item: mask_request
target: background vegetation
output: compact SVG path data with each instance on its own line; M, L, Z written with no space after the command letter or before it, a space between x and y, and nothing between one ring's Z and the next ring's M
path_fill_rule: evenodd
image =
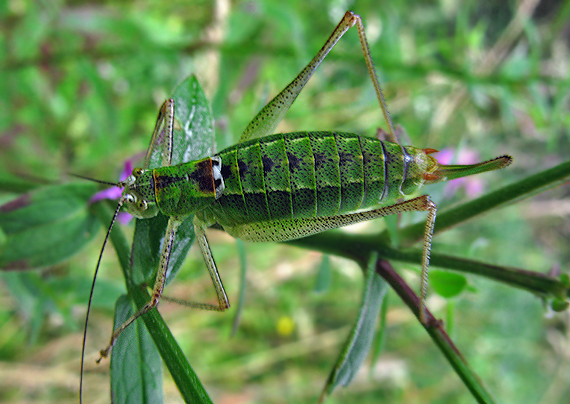
M137 159L147 148L159 104L186 75L196 73L213 104L218 150L233 143L261 106L284 87L319 49L347 8L362 16L394 123L404 125L412 145L477 153L482 160L507 153L515 157L512 167L473 179L454 191L444 184L426 189L440 208L473 197L474 188L493 189L564 161L569 152L568 69L569 1L532 1L487 3L475 1L386 2L368 1L236 1L104 2L8 0L0 5L0 172L2 204L36 185L70 181L68 171L112 181L117 178L126 159ZM232 314L202 313L163 303L160 309L215 402L311 402L317 397L357 311L362 282L361 269L349 262L333 258L328 289L315 292L321 255L282 245L246 244L249 267L246 305L237 334L230 339ZM78 382L81 330L90 280L102 239L103 231L94 243L70 260L35 272L0 272L0 402L55 402L75 400ZM450 301L432 295L427 304L437 315L451 321L454 340L499 402L562 403L568 395L569 364L568 314L546 315L540 300L530 294L470 276L470 291ZM568 185L502 209L435 237L434 250L547 273L553 266L568 271ZM331 402L467 403L473 400L406 308L392 295L384 353L374 367L366 366L351 386L334 393ZM348 33L332 52L280 126L279 131L331 129L373 135L382 121L354 31ZM96 351L105 345L111 328L112 304L124 288L113 252L106 252L89 333L85 400L108 403L107 364L92 365ZM169 288L170 295L208 301L214 295L200 255L193 248L178 279ZM211 244L231 299L237 300L238 258L234 241L224 233L211 231ZM175 386L166 381L167 402L180 402ZM425 220L425 215L402 215L403 223ZM379 221L350 231L365 231L385 225ZM403 264L399 270L412 280L417 274Z

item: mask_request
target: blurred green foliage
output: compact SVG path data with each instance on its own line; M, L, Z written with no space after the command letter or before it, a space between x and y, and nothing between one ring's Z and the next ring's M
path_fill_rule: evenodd
M347 8L362 16L393 121L404 126L414 146L476 151L482 159L509 153L516 159L512 167L477 178L485 189L493 189L566 160L570 152L569 129L568 28L570 1L547 2L411 1L233 1L56 1L6 0L0 6L0 204L42 184L69 181L68 172L114 181L128 158L140 158L147 148L159 104L188 75L195 72L213 104L218 150L234 142L256 112L298 73L324 42ZM313 294L320 255L278 245L245 244L249 264L247 301L237 335L230 339L231 315L198 312L163 303L161 311L215 401L278 403L312 401L318 395L358 307L363 276L354 264L333 258L329 289ZM0 273L0 402L57 402L74 400L77 393L81 327L91 275L101 243L96 242L69 261L36 272ZM540 301L531 295L470 276L469 291L448 301L433 296L427 303L439 316L453 321L455 341L499 402L564 403L570 375L567 313L546 318ZM547 273L556 264L565 272L570 261L567 185L493 213L435 237L434 250ZM330 402L472 403L472 398L405 308L392 297L384 353L368 378L364 371L348 389L335 392ZM287 115L279 130L340 130L373 135L382 121L354 31L349 33L336 46ZM106 342L111 329L112 304L123 288L112 252L106 252L94 302L96 309L89 328L88 365ZM193 249L177 281L169 286L169 295L207 301L214 295L200 255ZM238 261L236 246L224 233L212 232L211 244L231 299L237 295ZM88 366L86 401L108 401L107 366ZM450 195L444 184L426 189L440 208L467 199L463 188ZM175 387L165 382L166 402L177 401ZM426 220L422 214L401 216L404 223ZM277 325L290 321L295 325L290 333Z

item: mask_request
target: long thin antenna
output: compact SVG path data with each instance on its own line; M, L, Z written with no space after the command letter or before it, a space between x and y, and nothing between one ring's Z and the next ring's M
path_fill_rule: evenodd
M82 390L84 370L84 365L86 345L87 328L94 290L96 280L102 257L106 244L108 240L115 221L122 206L124 202L124 198L121 198L115 211L109 227L106 234L100 253L95 270L91 288L88 303L86 314L83 336L82 348L81 363L80 377L79 394L79 403L82 404ZM80 178L85 178L85 177L74 175ZM112 183L111 183L111 185L117 185Z
M120 184L111 182L99 180L89 177L77 174L71 173L69 173L67 174L78 178L83 179L94 182L107 185L114 186L120 186L118 185Z

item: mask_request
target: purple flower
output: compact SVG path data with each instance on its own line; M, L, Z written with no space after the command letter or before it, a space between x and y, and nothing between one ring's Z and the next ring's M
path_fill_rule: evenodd
M90 200L89 203L94 203L101 200L106 199L115 199L117 200L121 197L123 189L117 186L114 186L96 193ZM120 181L124 180L132 174L133 167L131 159L125 162L124 168L120 175ZM132 218L132 215L127 212L121 211L116 219L122 224L128 224Z
M483 193L485 182L478 176L470 176L449 181L444 188L444 194L447 198L453 196L460 188L464 189L466 195L471 198L477 197ZM448 165L452 163L468 165L478 163L480 160L478 153L470 149L462 149L457 152L452 148L445 148L437 154L438 158L437 159L440 164Z

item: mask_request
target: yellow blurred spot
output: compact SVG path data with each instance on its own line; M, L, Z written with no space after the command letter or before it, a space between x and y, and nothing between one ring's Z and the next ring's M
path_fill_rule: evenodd
M292 318L288 316L283 316L281 317L280 317L276 325L277 333L282 336L290 336L294 330L295 326L294 322Z
M180 34L183 32L184 28L184 21L180 16L176 15L171 15L167 18L167 22L166 24L171 32L174 34Z
M73 117L69 123L68 128L69 134L71 138L78 139L83 137L87 134L91 120L88 114L80 112Z
M8 8L10 12L16 15L22 15L27 11L28 7L28 5L26 1L22 0L10 0L8 4Z

